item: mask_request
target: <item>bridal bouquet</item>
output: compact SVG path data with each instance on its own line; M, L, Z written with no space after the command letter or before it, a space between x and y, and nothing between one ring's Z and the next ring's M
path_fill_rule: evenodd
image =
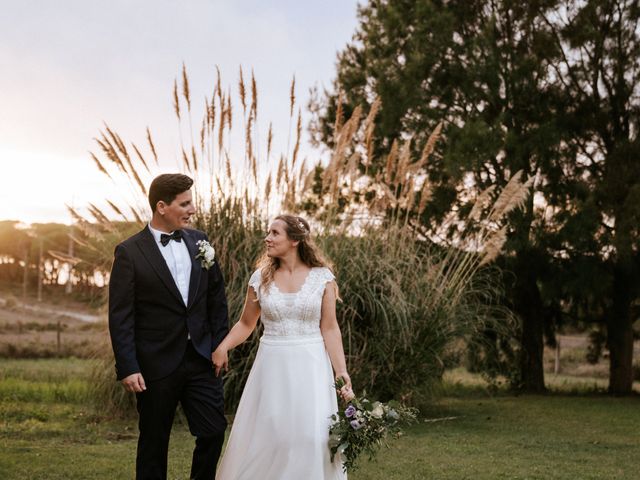
M400 426L414 422L416 418L417 410L405 407L395 402L383 403L366 399L354 398L347 403L346 407L330 417L334 420L329 429L329 446L332 462L337 452L341 454L345 471L354 471L357 467L358 457L363 453L367 453L371 459L383 443L390 436L399 437L402 433ZM338 391L345 383L340 377L334 386Z

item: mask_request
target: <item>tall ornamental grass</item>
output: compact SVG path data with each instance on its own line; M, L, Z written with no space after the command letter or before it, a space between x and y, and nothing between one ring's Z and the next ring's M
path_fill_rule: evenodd
M208 233L225 278L231 322L238 321L246 292L248 279L262 250L263 240L270 217L281 212L302 213L309 218L318 240L334 264L341 296L338 311L349 367L355 386L383 399L396 398L415 403L438 382L446 366L457 361L471 347L479 359L499 359L498 343L512 340L515 326L513 315L499 304L500 291L499 278L488 264L499 255L507 234L506 215L525 201L531 180L523 183L517 172L499 194L493 187L479 194L460 184L473 206L468 218L448 217L442 224L426 226L419 221L431 197L432 188L425 169L441 134L441 124L433 131L418 158L413 158L411 139L393 144L385 159L373 158L373 122L381 105L377 102L365 118L359 108L346 120L338 110L335 128L337 141L328 162L311 165L300 156L302 128L300 111L296 112L295 78L291 85L289 103L291 131L279 143L284 151L274 155L274 132L258 123L258 88L253 74L247 83L241 68L234 102L229 88L223 88L219 71L211 98L205 97L199 127L192 127L195 110L185 68L173 89L174 109L181 134L181 153L176 169L194 177L197 210L194 226ZM115 244L144 225L149 216L145 188L161 168L151 133L148 128L144 147L126 143L107 125L96 141L100 151L91 155L98 169L111 179L117 187L134 191L136 199L125 205L107 199L109 212L90 204L88 216L73 211L79 227L89 233L87 245L95 253L93 262L111 262ZM111 353L106 348L94 376L94 398L113 413L130 409L131 398L115 382ZM225 386L228 409L234 411L257 349L258 330L250 341L233 352ZM452 237L442 237L443 230L456 231Z

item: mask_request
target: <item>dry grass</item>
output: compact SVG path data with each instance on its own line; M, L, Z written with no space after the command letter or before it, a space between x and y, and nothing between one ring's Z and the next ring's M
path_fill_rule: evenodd
M182 154L175 169L194 177L197 210L195 226L208 232L215 248L226 279L232 320L237 319L252 266L261 250L261 239L270 215L284 211L301 212L304 205L313 205L312 223L319 240L336 265L339 280L347 302L339 310L352 371L360 383L371 389L408 395L418 382L440 377L454 340L464 338L468 342L476 332L492 327L507 335L514 322L510 313L494 304L499 292L498 282L480 274L484 266L499 255L506 236L506 215L527 199L532 179L522 182L520 172L514 175L499 195L493 188L480 194L468 218L449 217L443 225L424 225L421 219L433 191L426 169L444 128L438 124L417 156L411 139L394 142L384 160L374 157L373 140L376 113L382 108L378 100L366 116L359 106L346 120L339 101L335 125L336 144L326 165L309 168L307 160L300 158L303 128L293 78L289 94L289 127L285 152L274 154L274 133L269 122L265 139L258 135L264 129L258 114L258 85L252 71L249 88L240 68L236 104L242 108L242 130L232 130L240 115L234 115L231 88L224 86L218 69L211 98L206 98L200 114L194 104L185 67L173 86L174 111L180 126ZM86 234L99 262L111 262L114 244L140 227L147 214L145 186L157 172L158 158L151 132L147 129L147 148L130 147L107 126L96 141L102 153L91 155L98 168L118 185L127 185L137 199L126 206L110 199L108 205L123 222L111 220L112 214L91 205L89 219L74 213L79 226ZM255 343L242 346L236 357L238 368L227 377L227 389L234 404L255 354ZM403 378L402 371L420 362L415 375ZM439 233L454 226L457 233L450 241ZM201 115L196 143L192 117ZM242 144L241 154L233 150Z

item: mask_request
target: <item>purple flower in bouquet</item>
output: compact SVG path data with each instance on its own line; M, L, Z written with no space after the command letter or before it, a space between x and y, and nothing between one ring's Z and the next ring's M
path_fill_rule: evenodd
M349 405L345 410L344 412L346 417L348 418L352 418L356 413L356 409L353 405Z
M363 425L364 424L357 420L352 420L350 423L351 427L355 430L359 430Z

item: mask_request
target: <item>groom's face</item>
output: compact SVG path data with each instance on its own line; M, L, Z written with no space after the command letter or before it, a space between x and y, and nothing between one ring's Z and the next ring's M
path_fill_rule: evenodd
M188 190L177 195L175 199L168 205L162 201L158 203L158 210L160 213L167 229L171 231L189 227L190 223L190 217L196 212L193 203L192 194L190 190Z

